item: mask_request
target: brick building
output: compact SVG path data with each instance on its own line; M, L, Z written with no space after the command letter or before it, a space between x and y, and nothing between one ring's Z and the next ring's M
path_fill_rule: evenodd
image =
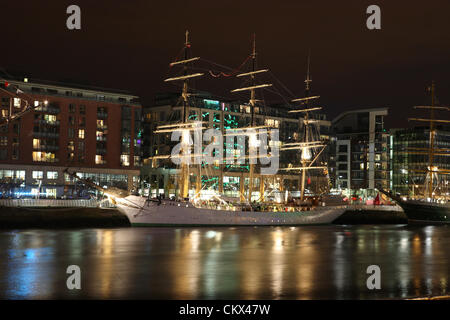
M66 167L84 178L89 178L102 186L114 186L131 190L137 187L140 172L141 124L141 106L137 97L122 91L26 79L19 81L11 78L0 81L0 171L0 191L3 196L36 196L39 191L41 197L84 196L76 182L63 172ZM10 118L20 114L28 105L33 106L32 110L14 120Z

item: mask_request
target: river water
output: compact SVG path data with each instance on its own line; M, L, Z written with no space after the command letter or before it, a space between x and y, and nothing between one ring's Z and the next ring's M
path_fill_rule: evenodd
M297 227L179 228L146 228L0 231L0 299L234 299L387 299L450 294L450 227L442 226L413 227L404 225L384 226L330 226ZM367 268L371 265L379 265L381 273L381 290L368 290L367 285ZM66 283L69 276L66 272L69 265L78 265L81 271L81 290L68 290Z

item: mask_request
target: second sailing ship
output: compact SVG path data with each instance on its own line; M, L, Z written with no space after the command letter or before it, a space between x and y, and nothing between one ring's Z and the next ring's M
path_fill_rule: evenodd
M430 88L431 98L431 106L417 106L416 109L427 109L431 112L429 119L419 118L410 118L411 121L429 122L429 134L428 147L424 148L408 148L408 153L412 155L427 156L428 160L424 170L412 170L416 173L423 174L425 179L423 184L412 198L406 198L383 191L397 202L402 208L407 216L410 223L429 224L450 224L450 203L448 200L448 194L443 194L438 191L438 178L449 175L450 170L441 168L435 165L435 161L436 157L446 157L450 156L450 149L436 148L436 134L437 132L436 123L445 124L450 122L450 120L436 119L436 112L446 112L450 111L449 107L436 105L435 84L433 82ZM413 188L415 188L415 182L410 179Z

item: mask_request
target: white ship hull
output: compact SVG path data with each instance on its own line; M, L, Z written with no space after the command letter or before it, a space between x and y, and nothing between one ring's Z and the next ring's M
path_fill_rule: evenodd
M166 200L162 200L160 203L146 200L146 198L137 196L129 196L118 201L117 208L127 215L133 227L134 226L218 226L222 225L227 226L259 226L263 225L272 226L288 225L292 226L297 225L312 225L327 224L331 223L347 210L346 206L317 207L309 211L293 212L268 212L219 210L194 207L191 203Z

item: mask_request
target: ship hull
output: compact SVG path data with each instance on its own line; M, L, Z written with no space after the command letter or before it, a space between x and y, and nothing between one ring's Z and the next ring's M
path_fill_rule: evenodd
M310 211L292 212L267 212L245 211L234 211L199 208L194 207L191 203L171 201L151 202L141 197L131 196L117 203L117 208L127 215L132 226L284 226L315 225L330 224L346 211L346 206L334 207L318 207Z
M442 204L430 203L415 201L402 201L398 203L403 209L408 219L408 222L412 224L450 224L450 206Z

